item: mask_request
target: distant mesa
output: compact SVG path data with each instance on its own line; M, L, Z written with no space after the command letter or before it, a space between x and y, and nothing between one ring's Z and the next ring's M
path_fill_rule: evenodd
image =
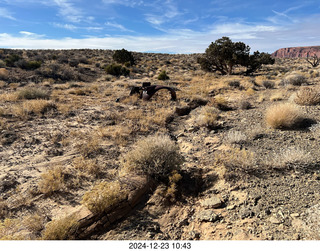
M311 46L307 47L295 47L283 48L279 49L273 53L272 54L273 57L278 58L304 58L311 57L315 55L319 57L320 57L320 46Z

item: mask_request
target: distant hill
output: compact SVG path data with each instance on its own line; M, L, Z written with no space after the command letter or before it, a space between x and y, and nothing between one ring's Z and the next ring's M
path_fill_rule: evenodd
M305 58L309 56L310 57L314 55L318 55L316 56L320 57L320 46L312 46L308 47L295 47L283 48L279 49L273 53L272 54L273 57L278 58L295 58L300 57Z

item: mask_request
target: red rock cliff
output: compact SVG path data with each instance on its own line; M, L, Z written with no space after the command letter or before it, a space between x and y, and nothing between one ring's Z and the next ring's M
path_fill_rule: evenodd
M319 57L320 57L320 46L312 46L308 47L297 47L283 48L278 50L273 53L272 54L273 57L278 58L287 58L306 57L316 55Z

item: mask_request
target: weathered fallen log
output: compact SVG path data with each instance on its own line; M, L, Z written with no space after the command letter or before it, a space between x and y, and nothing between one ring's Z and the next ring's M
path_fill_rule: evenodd
M115 205L112 205L105 210L104 212L96 214L91 212L84 206L80 206L73 214L78 217L78 225L75 231L72 235L75 239L82 240L89 239L93 234L98 233L107 229L113 224L127 215L133 210L135 206L143 200L148 193L152 192L155 188L154 183L149 180L145 177L139 176L136 176L128 178L122 182L125 183L130 184L129 192L127 198L121 201Z

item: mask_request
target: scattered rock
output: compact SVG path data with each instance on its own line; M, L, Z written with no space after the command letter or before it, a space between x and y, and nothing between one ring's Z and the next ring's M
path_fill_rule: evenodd
M218 208L222 206L223 202L219 197L215 196L214 195L213 197L206 199L203 201L201 203L202 206L209 209L210 208Z
M227 205L227 210L231 210L235 209L236 206L234 205L229 205L228 207Z
M279 224L282 222L280 221L276 218L277 217L272 216L269 218L270 223L275 224Z
M254 213L250 208L244 207L240 209L239 214L239 215L241 218L242 219L248 218L253 216L254 214Z
M18 181L17 183L17 178L14 176L6 174L0 176L0 192L3 193L7 191L16 187L19 183Z
M0 140L1 144L4 145L10 145L15 141L19 138L18 137L16 133L11 131L4 131L1 133Z
M176 107L175 112L178 116L182 116L187 115L190 113L191 109L189 106L184 106L182 107Z
M197 216L198 220L201 222L205 221L214 222L218 220L219 218L219 216L212 210L204 210L200 212L199 213Z
M301 215L298 213L293 213L289 215L293 218L299 217Z

